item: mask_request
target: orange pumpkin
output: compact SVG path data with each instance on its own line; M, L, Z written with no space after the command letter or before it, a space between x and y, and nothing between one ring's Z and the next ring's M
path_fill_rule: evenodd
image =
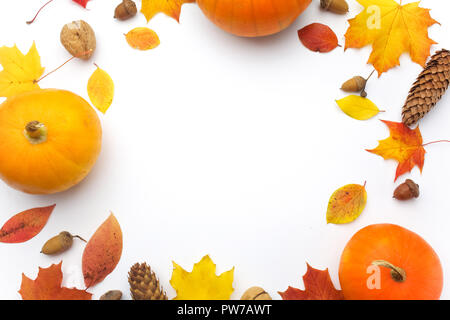
M102 131L98 116L91 106L82 98L68 91L50 89L27 92L10 98L0 105L0 177L12 187L28 193L37 194L49 194L63 191L80 182L89 172L95 163L100 152Z
M400 226L389 224L376 224L364 228L355 234L348 243L343 252L340 263L339 276L341 286L345 298L351 300L432 300L439 299L443 286L443 273L440 261L437 255L430 245L418 235Z
M279 32L291 25L297 18L308 6L312 0L213 0L197 0L197 4L211 21L224 30L233 34L246 37L256 37L274 34Z

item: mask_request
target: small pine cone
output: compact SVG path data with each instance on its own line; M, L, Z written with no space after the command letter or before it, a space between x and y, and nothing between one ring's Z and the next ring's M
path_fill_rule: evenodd
M449 85L450 81L450 51L443 49L432 56L430 60L417 79L410 91L402 111L402 120L404 124L410 126L415 124L429 112L443 96Z
M141 263L143 264L135 263L131 268L128 274L128 281L130 286L130 290L133 300L168 300L166 293L163 291L158 279L155 274L151 269L146 263Z

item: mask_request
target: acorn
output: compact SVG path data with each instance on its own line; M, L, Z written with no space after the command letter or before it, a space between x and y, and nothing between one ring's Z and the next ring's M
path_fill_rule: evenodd
M72 247L73 243L73 238L78 238L83 241L85 242L87 241L77 235L73 235L66 231L64 231L52 238L47 241L42 248L41 253L48 255L52 255L61 253L66 251Z
M252 287L245 291L240 300L272 300L271 296L266 292L263 288L255 286L256 287Z
M320 6L325 10L333 12L339 14L345 14L349 11L349 7L347 2L344 0L320 0Z
M419 185L410 179L407 179L404 183L398 186L394 192L394 193L393 197L398 200L404 201L405 200L409 200L414 198L418 198L420 193L419 190Z
M346 92L360 92L365 89L366 84L367 80L361 76L356 76L346 81L342 84L341 89L342 90Z
M122 296L122 292L119 290L110 290L101 296L99 300L121 300Z
M135 2L131 0L123 0L121 4L120 4L116 7L115 12L114 18L120 20L125 20L129 19L133 17L137 14L137 8Z

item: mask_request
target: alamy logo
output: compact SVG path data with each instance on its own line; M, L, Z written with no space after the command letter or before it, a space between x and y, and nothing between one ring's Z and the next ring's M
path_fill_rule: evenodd
M381 271L379 266L371 264L366 270L367 274L371 274L370 275L367 279L366 284L368 289L371 290L380 290L381 288Z
M366 11L369 16L367 20L367 26L368 30L381 29L381 8L376 5L372 5L368 7Z

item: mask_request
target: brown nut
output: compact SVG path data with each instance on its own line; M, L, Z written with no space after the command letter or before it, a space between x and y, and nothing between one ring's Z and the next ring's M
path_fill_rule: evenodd
M272 300L271 296L266 292L263 288L255 286L256 287L252 287L245 291L240 300Z
M345 14L349 11L349 7L347 2L344 0L321 0L320 3L321 7L326 10L332 12L339 14Z
M359 92L366 88L365 87L367 82L367 80L366 79L360 76L356 76L346 81L342 84L341 89L342 90L346 92Z
M404 201L405 200L409 200L413 198L418 198L420 193L419 190L419 185L418 185L413 181L409 179L407 179L404 183L398 186L394 192L393 196L395 199Z
M41 250L41 253L48 255L52 255L61 253L66 251L72 247L73 243L73 238L76 237L84 241L86 241L84 239L79 236L74 236L68 232L64 231L62 232L56 236L48 240L44 245Z
M122 292L119 290L110 290L101 296L99 300L121 300L122 296Z
M84 60L88 60L93 54L96 48L96 39L95 34L91 26L86 22L82 20L78 20L67 24L63 27L61 31L60 38L62 44L70 54L74 56Z
M121 4L120 4L116 7L115 12L114 18L118 19L119 20L125 20L129 19L133 17L137 14L137 8L135 2L131 0L123 0Z

